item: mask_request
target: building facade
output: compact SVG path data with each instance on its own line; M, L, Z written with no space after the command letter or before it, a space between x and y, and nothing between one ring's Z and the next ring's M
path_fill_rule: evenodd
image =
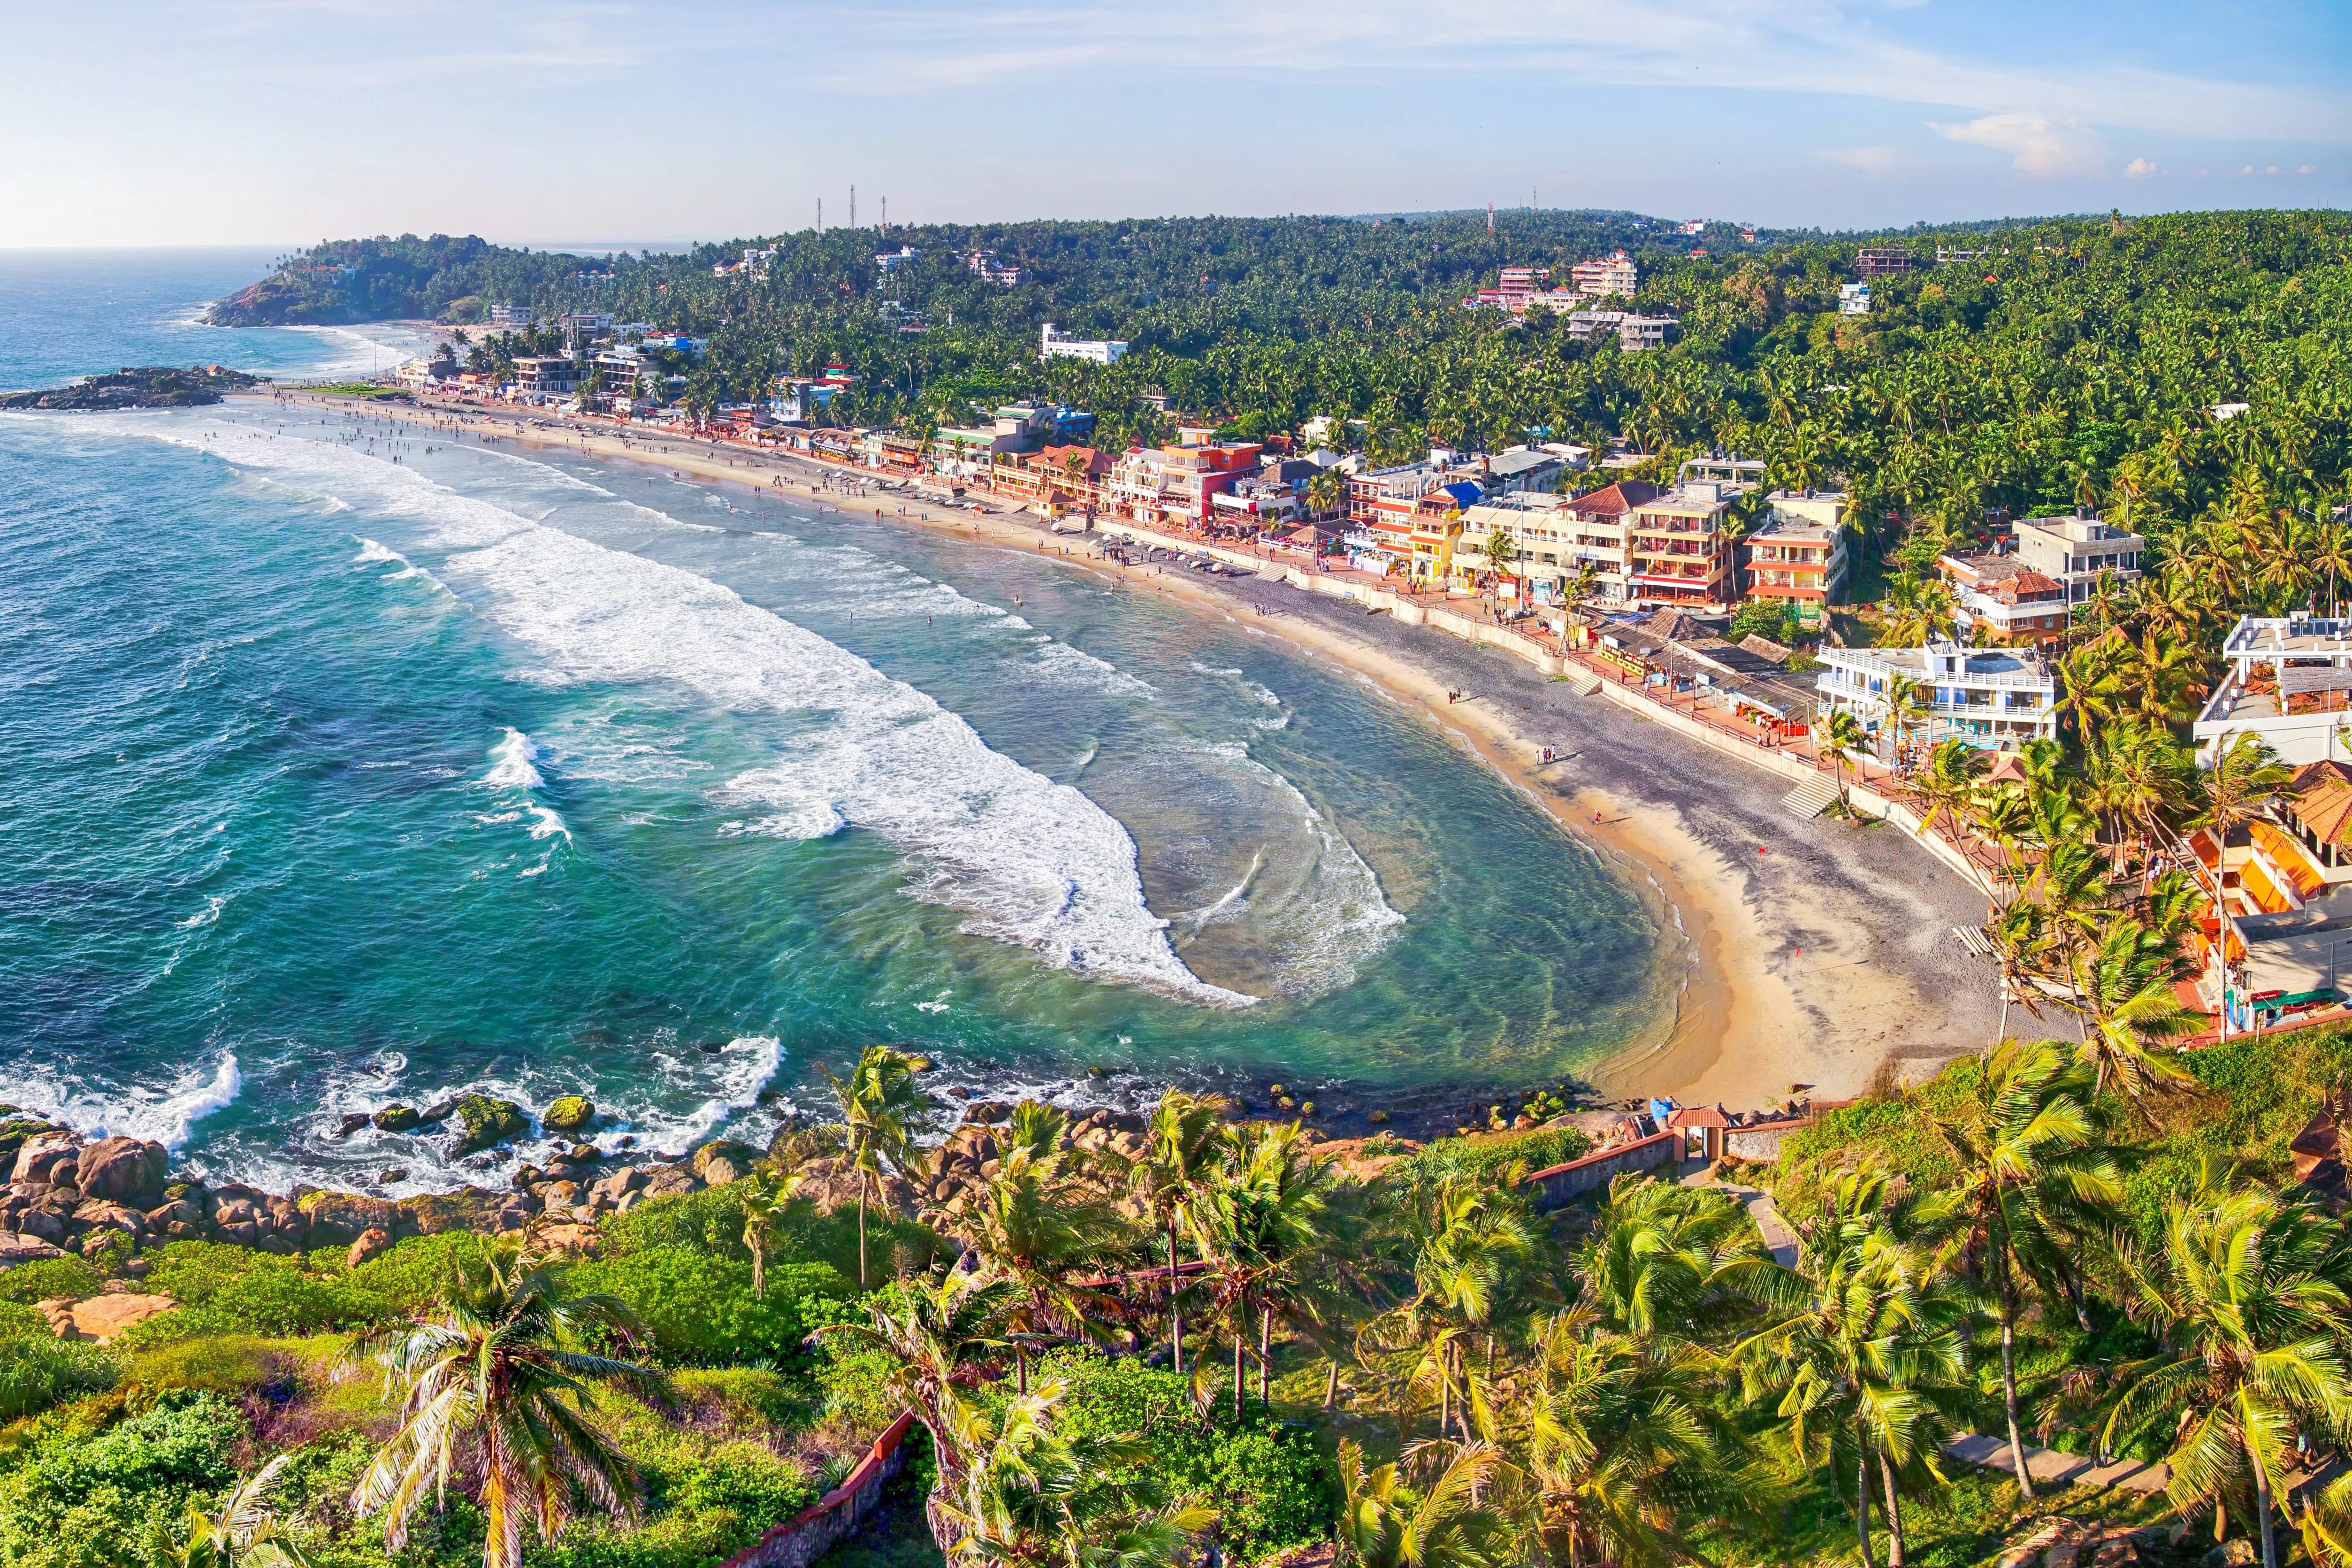
M2141 576L2141 558L2145 545L2144 538L2090 517L2058 516L2020 521L2013 525L2017 557L2023 564L2065 585L2069 603L2080 603L2093 595L2102 576L2111 573L2118 583L2128 583Z
M1897 690L1906 682L1920 700L1916 717L1905 721L1906 740L1929 744L1954 738L1981 749L2013 749L2027 739L2056 736L2056 678L2041 661L2027 652L1965 647L1950 642L1936 642L1918 649L1822 647L1817 684L1824 713L1843 710L1856 712L1868 729L1893 741Z
M1768 497L1769 515L1741 547L1747 564L1742 586L1748 598L1795 604L1802 625L1820 626L1827 606L1842 599L1847 571L1845 516L1848 499L1841 492L1808 490L1801 492L1777 491Z
M1058 333L1054 323L1045 322L1041 333L1041 358L1070 357L1107 365L1123 357L1129 346L1125 341L1084 340Z
M2244 734L2257 737L2291 765L2352 759L2352 617L2242 617L2231 630L2221 653L2229 669L2191 727L2200 761L2210 765L2217 754Z

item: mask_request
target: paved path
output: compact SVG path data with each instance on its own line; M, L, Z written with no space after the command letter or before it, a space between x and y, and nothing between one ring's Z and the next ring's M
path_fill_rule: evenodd
M2029 1446L2025 1448L2027 1470L2038 1486L2059 1488L2087 1486L2102 1490L2119 1489L2140 1496L2162 1491L2169 1482L2168 1466L2127 1460L2102 1466L2091 1456ZM1948 1440L1943 1447L1943 1453L1961 1462L2009 1473L2012 1468L2007 1438L1981 1434L1969 1434Z

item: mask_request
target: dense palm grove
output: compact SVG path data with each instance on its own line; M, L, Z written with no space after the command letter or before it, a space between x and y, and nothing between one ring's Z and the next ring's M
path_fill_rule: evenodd
M2069 1510L2141 1529L2138 1561L2199 1562L2219 1539L2274 1563L2352 1561L2352 1487L2329 1467L2352 1433L2352 1231L2316 1193L2284 1182L2284 1142L2312 1105L2304 1085L2352 1071L2352 1039L2311 1037L2202 1052L2158 1079L2122 1075L2100 1041L2015 1040L1820 1120L1755 1177L1768 1188L1622 1176L1581 1204L1539 1212L1525 1164L1581 1147L1573 1131L1327 1146L1294 1123L1234 1121L1221 1101L1170 1090L1131 1134L1109 1140L1031 1102L997 1126L963 1237L948 1245L891 1213L893 1184L938 1171L919 1061L877 1046L838 1084L843 1121L785 1136L751 1176L608 1219L598 1258L561 1252L547 1235L420 1237L359 1266L176 1242L151 1255L146 1282L183 1300L104 1352L9 1323L0 1462L0 1555L43 1568L166 1562L662 1568L717 1563L810 1500L892 1416L911 1413L921 1448L878 1521L835 1552L834 1565L1255 1563L1331 1542L1342 1563L1385 1568L1823 1561L1968 1564ZM2024 1450L2040 1444L2168 1464L2164 1489L2090 1499L2032 1480ZM1750 1204L1774 1201L1801 1240L1775 1258ZM1970 1470L1944 1447L1971 1431L1999 1441L1993 1469ZM840 1186L825 1216L799 1190L818 1156ZM16 1270L10 1289L87 1291Z

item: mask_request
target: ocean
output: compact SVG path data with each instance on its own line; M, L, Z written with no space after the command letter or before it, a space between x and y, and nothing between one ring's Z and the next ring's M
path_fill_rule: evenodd
M396 1167L395 1194L492 1179L490 1156L453 1160L438 1133L334 1135L341 1115L478 1089L540 1109L559 1093L587 1093L608 1114L597 1142L677 1152L720 1133L761 1142L870 1041L901 1041L938 1062L930 1085L1082 1104L1147 1098L1164 1083L1285 1085L1330 1104L1555 1080L1661 1026L1680 968L1625 878L1420 714L1247 615L1215 620L1133 590L1096 563L925 534L803 502L730 496L648 468L462 442L377 422L235 402L214 408L97 416L0 415L0 605L9 700L0 706L0 1099L98 1129L165 1140L190 1168L268 1185L362 1184ZM0 387L46 384L123 364L213 362L292 377L371 370L419 346L407 328L222 331L194 324L202 304L261 274L267 252L0 255Z

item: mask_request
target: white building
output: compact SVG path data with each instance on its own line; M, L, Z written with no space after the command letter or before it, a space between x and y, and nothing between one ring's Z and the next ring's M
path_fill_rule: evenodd
M2352 618L2297 617L2279 618L2241 617L2221 652L2230 669L2192 726L2201 762L2210 765L2219 751L2249 732L2265 742L2290 765L2352 757Z
M1818 684L1824 716L1840 710L1854 711L1874 733L1884 730L1892 741L1892 696L1897 680L1915 682L1927 705L1923 715L1906 724L1906 738L1928 744L1953 737L1982 749L2009 749L2032 737L2054 737L2057 724L2055 676L2037 658L2022 650L1965 647L1947 641L1916 649L1822 647Z
M1861 315L1871 311L1871 285L1866 282L1841 284L1839 293L1839 312L1843 315Z
M1617 336L1622 349L1630 352L1664 348L1670 332L1679 326L1672 318L1644 316L1632 312L1611 310L1578 310L1570 312L1564 320L1569 335L1582 340L1612 332Z
M1054 322L1043 323L1041 342L1041 357L1072 357L1107 365L1121 359L1129 346L1124 341L1083 340L1057 333Z
M2069 603L2080 603L2091 597L2103 575L2112 573L2118 584L2138 579L2145 539L2092 518L2055 516L2015 522L2016 557L2022 564L2067 586Z
M898 251L891 253L877 253L874 258L877 268L886 275L898 266L914 260L919 253L913 247L902 245Z
M1613 295L1632 299L1637 291L1638 274L1636 265L1622 248L1605 259L1576 263L1570 269L1571 286L1578 293L1593 297Z

